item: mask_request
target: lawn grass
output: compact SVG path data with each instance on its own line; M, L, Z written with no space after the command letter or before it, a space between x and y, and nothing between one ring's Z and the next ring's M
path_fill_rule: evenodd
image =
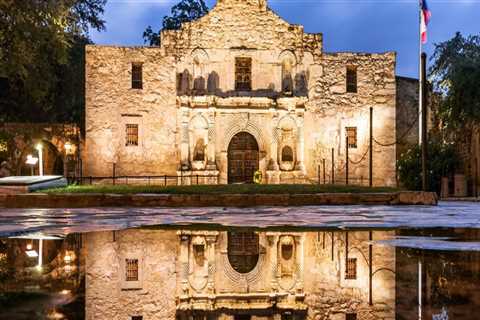
M154 194L304 194L327 193L372 193L395 192L400 189L385 187L375 187L373 188L358 186L322 185L265 185L243 184L237 185L203 185L181 186L153 186L131 185L82 185L84 186L72 185L67 187L43 190L38 192L51 194L74 193L102 193L125 194L135 194L139 193Z

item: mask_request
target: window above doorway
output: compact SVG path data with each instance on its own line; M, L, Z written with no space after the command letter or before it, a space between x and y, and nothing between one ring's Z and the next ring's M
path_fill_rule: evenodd
M236 57L235 60L235 91L251 91L252 87L251 83L252 75L252 59L248 57Z

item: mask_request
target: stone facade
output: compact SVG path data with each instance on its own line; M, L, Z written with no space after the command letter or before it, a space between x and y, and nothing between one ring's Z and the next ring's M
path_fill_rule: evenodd
M349 149L349 175L351 183L368 184L369 110L373 107L373 131L375 140L388 146L374 145L374 185L396 185L395 173L396 103L395 53L324 53L322 34L306 34L301 26L288 24L268 8L265 0L219 0L209 14L193 22L184 24L181 30L161 32L161 47L149 48L88 46L86 61L86 136L85 175L102 176L111 175L114 162L118 175L197 175L213 177L209 182L228 183L237 167L259 169L265 183L292 183L316 181L325 161L326 180L331 182L333 170L336 182L345 181L346 127L356 127L356 146ZM241 164L229 151L232 139L240 133L249 133L259 145L250 162ZM247 60L249 88L236 87L238 57ZM126 146L126 124L138 125L138 145ZM132 89L132 64L141 65L143 89ZM355 70L357 91L347 92L347 68Z
M394 236L394 231L307 232L299 231L265 231L251 232L244 230L201 230L131 229L122 231L93 233L86 235L86 319L130 319L134 316L141 316L145 319L199 319L236 320L239 315L249 316L250 320L316 319L343 320L347 314L356 314L357 319L395 319L395 248L371 245L371 240L381 240ZM246 272L238 271L235 265L229 237L238 232L256 235L258 243L257 255L252 268ZM138 281L125 281L125 259L138 259ZM351 270L346 272L347 260Z

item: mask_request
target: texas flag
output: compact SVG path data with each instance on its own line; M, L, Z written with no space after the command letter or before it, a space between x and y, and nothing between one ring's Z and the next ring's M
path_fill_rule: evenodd
M427 27L430 21L431 17L431 12L428 7L427 2L426 0L420 0L421 18L421 40L424 45L427 41Z

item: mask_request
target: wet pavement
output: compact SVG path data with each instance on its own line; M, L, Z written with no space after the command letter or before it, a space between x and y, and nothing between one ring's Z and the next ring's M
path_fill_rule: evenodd
M480 228L480 203L466 202L440 202L438 206L328 206L280 207L224 208L220 207L204 208L98 208L76 209L0 209L0 237L15 236L38 233L45 235L64 235L76 232L86 232L124 229L143 226L166 225L176 226L190 224L209 224L219 226L252 226L261 228L272 227L298 227L344 229L351 228L435 228L443 227L458 228Z

